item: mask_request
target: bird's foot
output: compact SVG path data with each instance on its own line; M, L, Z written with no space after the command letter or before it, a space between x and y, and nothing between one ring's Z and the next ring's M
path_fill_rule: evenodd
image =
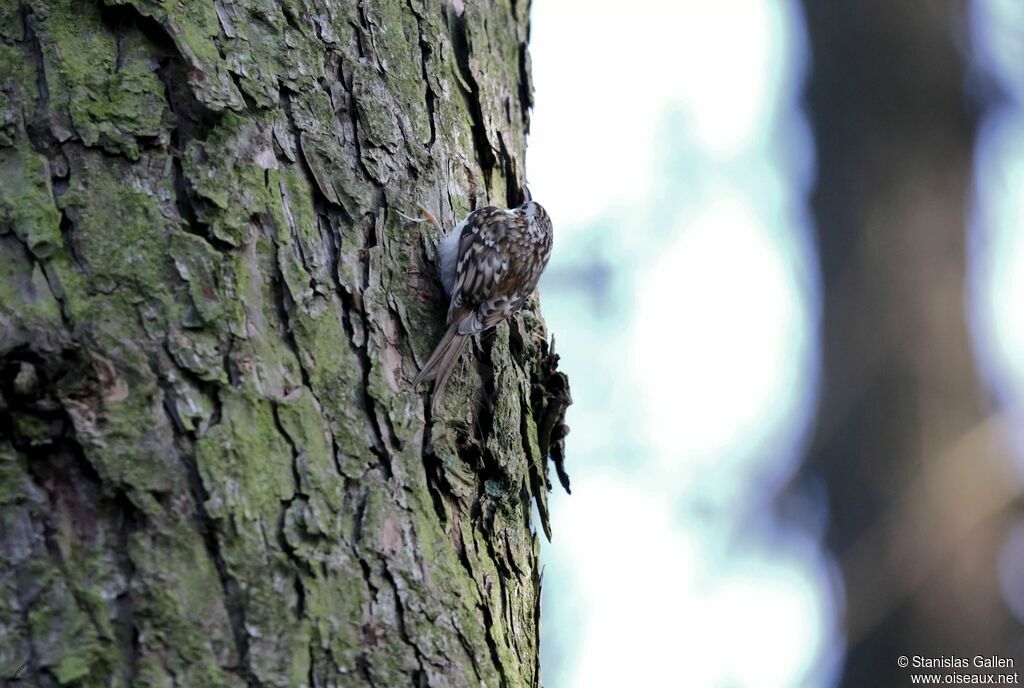
M423 205L418 203L417 206L419 210L423 213L425 217L415 218L409 216L397 210L394 211L401 217L411 222L417 223L421 223L429 221L437 230L443 234L443 229L432 213Z

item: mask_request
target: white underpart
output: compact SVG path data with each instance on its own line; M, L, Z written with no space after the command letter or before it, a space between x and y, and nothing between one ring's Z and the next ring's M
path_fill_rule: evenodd
M447 295L451 297L454 287L456 265L458 256L459 240L467 220L462 220L449 234L445 236L440 245L440 277Z

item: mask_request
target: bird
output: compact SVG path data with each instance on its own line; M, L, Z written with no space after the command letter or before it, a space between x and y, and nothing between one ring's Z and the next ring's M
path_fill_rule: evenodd
M436 412L437 401L458 360L467 340L474 335L490 329L515 315L534 291L550 257L553 237L552 221L546 210L531 198L527 190L525 202L512 210L489 206L473 210L442 239L439 249L439 275L450 302L447 314L447 329L439 343L413 381L413 389L425 381L436 381L430 408ZM430 221L440 228L433 216L421 206Z

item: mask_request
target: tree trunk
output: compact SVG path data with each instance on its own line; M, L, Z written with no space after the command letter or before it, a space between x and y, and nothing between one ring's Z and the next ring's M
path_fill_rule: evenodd
M438 237L432 226L405 221L421 201L449 226L475 206L519 201L530 98L527 1L437 4L418 0L0 0L0 549L0 672L35 686L525 686L538 684L539 543L530 519L531 496L544 512L548 449L556 454L567 391L535 306L477 342L453 377L435 418L430 417L426 391L408 384L442 333L446 306L430 268Z
M1001 598L996 569L1006 523L1012 516L1016 480L1006 472L1010 463L995 435L976 372L965 316L965 230L975 125L967 106L963 55L954 33L967 12L964 3L867 2L805 2L813 65L807 96L818 148L817 184L813 199L823 271L824 302L823 339L824 382L819 423L808 472L823 475L829 487L830 543L842 566L848 651L843 686L905 686L914 670L897 666L899 656L1013 656L1019 633Z

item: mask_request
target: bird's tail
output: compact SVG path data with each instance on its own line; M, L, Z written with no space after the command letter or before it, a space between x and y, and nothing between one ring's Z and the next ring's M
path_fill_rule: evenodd
M430 357L413 381L414 387L427 380L436 380L431 409L436 411L436 402L441 392L453 370L467 339L471 335L459 333L460 320L456 319L450 326Z

